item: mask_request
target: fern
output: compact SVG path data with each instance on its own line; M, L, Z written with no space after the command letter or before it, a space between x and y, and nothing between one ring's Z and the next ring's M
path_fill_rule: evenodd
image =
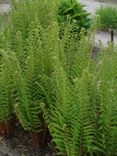
M71 144L70 140L69 127L69 122L71 117L72 111L71 112L70 107L72 104L72 97L70 93L71 91L69 84L69 81L67 81L67 78L64 71L59 65L55 66L55 73L53 78L55 82L53 82L55 85L55 103L54 103L49 107L51 108L50 111L51 115L50 119L49 128L53 137L53 139L61 153L63 155L67 153L68 156L72 155L71 154L70 149ZM57 65L58 60L55 57L55 61Z
M108 55L105 50L102 50L102 56L98 58L99 64L100 68L98 70L98 63L97 65L93 62L91 58L92 43L92 39L90 36L82 37L79 43L80 47L75 49L79 50L78 51L75 56L75 61L72 62L71 75L68 74L67 67L63 61L64 59L67 60L67 58L64 54L64 45L64 41L62 44L60 43L59 55L53 56L53 66L54 72L52 77L53 81L50 87L54 91L50 91L48 95L53 96L53 98L49 98L49 110L46 106L44 111L46 120L50 131L53 137L53 141L54 141L58 150L61 155L73 155L71 156L82 155L88 153L92 155L96 153L103 154L116 154L116 117L113 113L115 114L116 110L115 104L110 103L110 99L116 101L116 95L111 93L111 97L106 97L112 90L108 83L108 90L106 84L112 77L112 84L115 84L115 80L113 80L113 70L116 76L115 64L116 60L116 54L113 49L107 49ZM102 79L104 83L102 86L106 87L105 89L101 88L97 88L98 82L102 81ZM110 65L110 57L112 50L114 53L111 59L112 67ZM102 62L104 66L100 66L100 62ZM108 67L105 71L105 69L108 63ZM106 73L106 76L100 76ZM62 56L63 60L59 60ZM115 86L114 92L116 92L116 88ZM70 65L68 68L70 72ZM68 78L71 76L72 80ZM95 65L92 68L91 65ZM99 75L100 79L97 79ZM84 42L85 44L83 48ZM109 73L109 77L107 76Z
M14 84L14 80L13 75L16 69L13 58L10 54L10 52L4 51L1 50L0 71L0 122L4 122L10 119L11 118L12 118L14 103L14 97L13 99L15 89Z
M80 80L76 81L74 86L73 87L70 83L68 78L60 63L57 58L54 58L55 64L55 68L54 66L55 71L53 77L53 87L55 95L54 94L53 103L50 107L50 115L48 124L49 128L50 131L53 137L53 140L59 150L61 155L66 155L71 156L82 155L84 151L92 153L95 148L94 144L95 140L94 123L92 112L93 111L93 105L90 104L90 99L89 95L90 91L89 89L90 85L88 84L92 84L91 81L92 76L89 75L89 80L88 77L88 73L86 70Z
M92 97L90 97L92 92L91 93L91 89L93 89L93 75L89 74L89 72L84 70L84 71L80 79L76 81L75 100L76 105L77 103L77 114L76 114L73 122L71 122L75 124L73 124L74 132L75 136L79 135L76 138L80 138L76 141L76 148L77 146L79 147L78 154L81 155L84 153L82 152L88 152L92 155L95 147L94 145L95 139L94 135L95 135L94 127L95 123L94 116L94 111L93 102L90 101L93 99L89 99ZM74 137L73 141L77 139ZM75 128L76 126L77 128L77 129ZM77 126L78 124L78 128ZM77 155L76 153L75 155Z
M87 36L84 36L84 32L82 31L80 35L82 37L80 37L81 39L79 41L78 46L76 50L76 52L71 68L71 74L70 72L72 80L73 81L76 77L80 77L81 76L83 71L88 65L91 60L92 48L92 37L89 33Z
M75 24L68 21L67 26L63 27L57 23L56 18L58 6L58 2L50 0L46 1L36 0L32 1L24 0L19 1L13 0L13 10L10 14L9 19L9 27L5 25L5 28L1 34L0 47L4 49L0 51L0 122L4 122L10 119L15 113L24 129L30 132L38 132L43 131L43 123L47 125L58 153L61 155L69 156L96 155L106 155L115 156L117 152L117 115L116 117L117 107L116 103L117 85L116 87L117 79L117 50L113 45L109 45L106 49L101 49L99 54L97 56L97 63L91 58L93 46L93 35L91 31L86 34L83 29L80 34L77 33Z
M40 131L41 124L40 117L41 110L40 107L40 93L38 85L37 85L40 79L43 72L43 63L42 65L43 57L43 51L42 47L44 46L43 44L44 42L42 38L44 34L43 35L43 30L39 24L37 25L34 23L32 23L30 27L32 27L31 28L28 39L27 40L27 56L25 60L26 62L24 63L23 72L21 72L22 70L16 75L16 83L17 87L19 87L17 95L19 99L19 102L17 102L15 109L21 124L22 124L25 129L29 131Z
M99 120L98 122L99 128L99 146L105 154L110 155L116 155L116 151L117 147L116 144L117 144L116 140L117 136L117 120L116 115L115 115L117 111L116 100L116 61L115 61L117 57L116 52L110 45L105 52L107 52L102 54L101 59L97 68L98 74L97 73L98 78L97 83L97 94L100 102L99 105L99 112L98 116ZM111 58L110 56L111 54Z
M13 109L12 102L13 104L12 100L13 92L14 92L13 87L14 89L13 84L12 74L11 70L12 71L11 67L11 63L9 59L9 56L4 52L2 52L2 58L1 60L2 64L1 62L0 73L0 122L4 122L10 119L11 117L11 116Z

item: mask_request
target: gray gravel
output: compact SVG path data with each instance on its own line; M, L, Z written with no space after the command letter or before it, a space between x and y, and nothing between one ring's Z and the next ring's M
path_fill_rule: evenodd
M8 147L7 146L7 145L3 137L0 137L0 156L21 156L18 152Z
M10 5L8 4L0 4L0 12L4 13L8 13L10 9Z
M13 150L9 148L5 145L3 144L4 145L0 145L0 156L22 156L17 152L16 152Z

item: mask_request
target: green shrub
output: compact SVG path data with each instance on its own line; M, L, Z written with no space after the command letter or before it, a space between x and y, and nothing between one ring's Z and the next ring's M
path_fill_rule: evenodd
M103 29L107 30L111 28L113 29L117 29L117 9L115 7L109 6L103 7L105 6L101 6L101 8L99 8L96 12L97 15L99 15L100 22L100 26L102 30Z
M67 24L65 23L69 21L74 23L76 24L76 28L78 32L82 29L81 28L89 29L87 28L89 28L91 24L91 20L89 16L91 14L87 13L88 12L84 9L84 5L81 4L75 0L60 0L59 9L58 15L58 19L59 23Z

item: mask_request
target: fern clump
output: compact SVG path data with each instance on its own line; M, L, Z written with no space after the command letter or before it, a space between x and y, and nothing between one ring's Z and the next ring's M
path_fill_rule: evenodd
M61 155L68 156L96 155L100 156L104 155L115 156L117 152L117 107L116 103L117 85L117 49L114 45L110 45L106 48L100 48L100 51L97 56L97 61L93 60L92 56L93 42L93 34L90 29L87 33L83 28L79 34L77 31L76 23L68 21L65 27L58 23L56 16L58 13L58 2L50 0L46 1L37 0L31 1L24 0L18 1L12 1L13 9L9 17L9 28L7 25L1 34L0 43L0 55L0 123L10 120L15 115L18 119L19 122L25 130L32 134L40 134L45 136L40 137L40 142L43 142L43 139L46 135L46 130L48 129L50 133L57 152ZM75 8L76 3L74 5Z
M92 76L90 74L88 77L88 72L83 72L83 74L80 79L77 79L74 85L71 84L65 72L59 63L59 67L58 64L55 69L55 73L53 77L53 81L55 93L53 100L53 105L50 106L50 121L48 124L51 133L53 137L53 140L59 150L61 155L74 156L78 155L82 155L85 152L93 153L94 148L95 136L94 128L95 126L93 118L92 109L93 106L90 103L90 97L88 94L90 93L89 86L90 88L89 79L91 84L92 84L91 80Z
M98 123L99 127L98 136L98 146L101 150L102 153L105 153L105 155L116 155L117 143L117 139L116 141L117 135L117 120L116 115L115 115L117 111L116 100L116 94L117 90L116 85L116 73L117 75L116 68L116 60L117 56L116 49L115 49L111 46L109 46L105 51L105 53L102 53L100 60L97 66L97 94L99 103L98 104Z
M2 34L0 34L1 38L0 46L4 48L10 45L10 47L12 50L13 51L17 51L19 47L17 41L17 35L16 35L19 31L21 34L22 38L26 40L28 38L28 34L30 30L28 29L32 21L33 22L36 20L40 23L45 30L51 22L51 21L56 20L57 12L58 9L57 0L54 1L50 0L46 1L46 0L43 1L39 0L35 0L31 1L23 0L18 1L16 0L11 0L11 9L12 9L9 13L7 22L5 23L4 28L2 31ZM5 43L5 47L4 45Z
M16 85L21 87L17 90L17 95L15 96L18 96L19 102L16 103L15 110L20 122L24 128L25 130L38 132L39 131L40 131L41 124L40 117L41 112L40 103L41 100L40 95L40 91L38 85L40 79L42 74L43 74L43 62L42 64L43 58L43 51L42 47L44 46L44 36L43 29L39 24L31 23L30 28L30 30L26 45L26 49L27 55L24 60L25 60L23 68L19 65L20 69L18 73L16 75Z
M1 53L0 68L0 122L4 122L12 118L14 102L14 99L13 98L15 89L14 88L14 77L13 79L14 71L16 70L13 58L10 54L10 52L5 51L1 50L0 53Z

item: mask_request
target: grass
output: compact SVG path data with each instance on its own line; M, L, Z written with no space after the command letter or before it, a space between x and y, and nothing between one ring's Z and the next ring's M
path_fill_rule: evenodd
M104 30L113 29L117 29L117 8L110 6L106 6L108 7L101 6L101 8L99 8L96 12L96 13L99 17L100 23L100 28Z

